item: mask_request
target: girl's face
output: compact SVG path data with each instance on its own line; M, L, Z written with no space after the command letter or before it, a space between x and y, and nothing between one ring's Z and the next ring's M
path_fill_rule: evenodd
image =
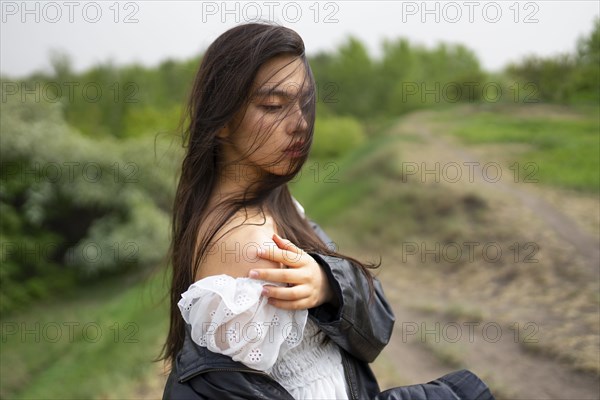
M223 152L226 163L234 163L236 171L243 180L250 180L259 176L265 172L281 175L290 173L290 168L299 157L304 156L303 152L298 150L307 140L308 123L301 107L307 92L306 72L302 61L293 56L281 55L268 61L259 69L250 93L254 94L245 110L241 111L218 135L224 139Z

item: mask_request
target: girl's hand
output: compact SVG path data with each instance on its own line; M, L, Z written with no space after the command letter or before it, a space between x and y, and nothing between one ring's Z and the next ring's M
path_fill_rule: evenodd
M313 308L327 302L335 302L335 296L329 284L326 274L315 260L307 253L288 240L273 234L273 240L278 247L259 248L258 256L265 259L280 263L288 267L280 269L256 269L249 271L249 277L279 283L287 283L289 287L269 286L264 286L262 295L269 297L269 303L280 308L292 310Z

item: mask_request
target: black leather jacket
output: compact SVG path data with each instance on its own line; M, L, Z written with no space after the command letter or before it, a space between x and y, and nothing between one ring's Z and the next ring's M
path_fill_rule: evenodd
M326 273L339 302L339 308L335 309L328 303L309 310L309 315L328 336L340 347L350 399L408 400L453 399L483 400L493 399L485 384L470 372L462 370L426 384L401 387L381 392L368 363L374 361L391 337L395 320L392 310L385 297L380 282L375 278L375 296L368 304L368 283L360 270L342 259L311 253ZM278 382L264 372L252 369L224 355L211 352L191 341L189 325L187 326L184 344L178 355L165 387L163 399L294 399ZM335 245L316 223L310 222L313 229L324 242Z

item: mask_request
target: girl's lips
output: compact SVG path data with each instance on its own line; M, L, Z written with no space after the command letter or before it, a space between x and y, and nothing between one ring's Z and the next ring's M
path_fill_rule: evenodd
M304 148L304 142L296 142L285 149L284 151L288 156L296 158L297 157L301 157L304 153L305 149Z
M302 151L304 147L304 142L297 142L287 147L284 151Z
M286 149L285 152L288 156L295 157L300 157L302 156L304 152L301 150L297 148L296 149L292 148L288 149Z

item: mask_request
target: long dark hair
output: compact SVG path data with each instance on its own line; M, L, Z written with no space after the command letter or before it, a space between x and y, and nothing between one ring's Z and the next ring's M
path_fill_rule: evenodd
M177 306L182 294L193 282L199 267L219 229L240 210L255 209L272 216L279 234L293 242L305 251L344 258L350 261L367 276L371 297L374 289L371 275L367 268L377 267L338 253L320 240L311 227L308 220L298 212L287 185L298 173L306 160L313 136L315 116L315 84L301 37L293 30L271 23L260 22L240 25L225 32L212 43L204 54L193 85L186 111L187 117L183 146L187 149L182 165L180 178L174 202L172 221L172 240L169 252L172 271L172 281L170 293L170 324L169 333L158 360L174 361L183 344L185 333L185 323ZM307 124L295 132L303 138L303 155L290 164L289 170L283 174L267 174L245 191L242 196L224 201L209 210L209 203L221 171L225 167L222 152L223 141L218 134L221 129L236 120L254 96L253 86L259 68L268 61L281 55L291 56L304 66L305 78L299 91L301 112ZM267 141L271 126L261 130L261 138ZM208 215L212 216L210 226L205 226ZM201 225L207 233L199 237ZM284 114L278 122L286 118Z

